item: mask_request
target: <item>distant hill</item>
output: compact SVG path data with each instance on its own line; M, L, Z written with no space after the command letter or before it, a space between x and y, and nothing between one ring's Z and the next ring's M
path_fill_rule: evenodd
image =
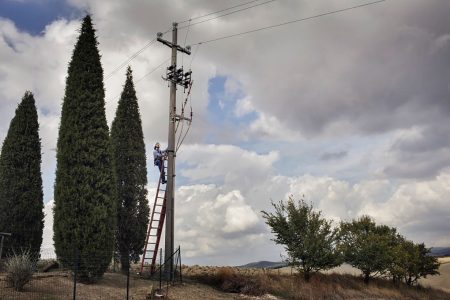
M285 267L286 265L286 263L282 262L276 262L264 261L260 261L258 262L254 262L246 264L247 265L237 266L240 268L278 268Z
M450 247L433 247L432 249L431 247L431 251L430 255L433 256L443 257L446 256L450 256Z

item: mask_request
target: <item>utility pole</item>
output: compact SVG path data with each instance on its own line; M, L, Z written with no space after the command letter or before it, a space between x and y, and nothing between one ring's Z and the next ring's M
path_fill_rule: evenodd
M174 275L173 268L174 238L174 226L175 182L175 159L176 155L175 150L175 124L179 119L176 113L176 94L177 84L185 85L186 74L183 73L183 69L177 69L177 55L178 51L191 55L189 46L185 48L177 45L177 28L178 24L174 22L172 32L172 42L162 39L162 33L157 33L157 40L162 43L171 48L171 65L168 69L167 76L164 80L170 81L169 123L167 156L168 154L167 174L166 197L166 213L165 248L165 267L164 271L166 279L171 281ZM190 79L190 71L189 74L189 81Z

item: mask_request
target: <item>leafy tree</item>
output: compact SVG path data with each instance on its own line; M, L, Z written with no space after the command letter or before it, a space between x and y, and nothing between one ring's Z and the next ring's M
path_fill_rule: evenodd
M274 241L278 244L284 245L288 256L287 260L290 264L298 269L303 275L305 280L309 281L311 274L318 271L333 268L341 263L341 255L335 248L337 240L337 231L331 228L331 221L328 221L321 216L321 212L313 211L312 206L307 204L303 199L296 203L290 196L286 204L282 200L278 204L272 203L275 213L268 213L262 210L263 216L275 235Z
M12 237L5 237L4 255L11 255L14 250L23 250L35 255L39 254L42 241L43 227L44 223L42 182L41 171L41 145L39 135L38 117L35 105L35 101L32 93L27 91L18 107L12 120L6 137L3 143L0 159L0 232L7 232L12 233Z
M149 213L149 206L146 198L147 194L146 183L147 185L147 177L145 147L140 115L138 103L134 86L131 68L128 66L125 85L118 106L111 130L111 136L116 177L116 189L118 193L117 214L117 245L120 255L122 271L127 271L130 263L130 258L136 262L143 251L146 235Z
M395 281L403 280L408 285L412 285L417 284L418 279L432 275L438 275L439 264L436 257L430 256L430 249L425 247L424 243L417 244L411 241L406 240L402 237L400 237L397 244L394 248L394 260L389 269L391 275Z
M376 225L374 221L368 216L363 216L358 219L351 222L341 222L341 239L340 248L344 254L345 261L354 267L361 270L364 278L364 283L369 283L370 278L385 275L389 267L393 260L394 255L393 250L398 236L395 228L391 228L383 225Z
M64 264L72 267L77 260L78 273L80 280L91 281L101 277L108 267L114 248L114 233L116 226L116 197L111 147L105 113L103 74L95 31L92 24L91 18L88 14L83 20L80 33L69 65L57 145L57 165L54 198L55 202L54 211L54 238L55 250L58 257Z

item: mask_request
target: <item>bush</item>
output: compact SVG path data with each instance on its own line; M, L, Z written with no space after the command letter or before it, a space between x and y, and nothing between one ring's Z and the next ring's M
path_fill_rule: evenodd
M30 281L34 272L34 262L29 252L27 250L21 254L17 254L15 253L6 260L5 267L7 275L6 278L7 283L11 286L17 291L22 291L24 286Z
M220 286L221 290L231 293L239 293L256 296L260 296L266 293L266 288L261 285L260 281L256 278L252 278L241 274L237 272L233 269L228 267L224 267L219 269L216 274L214 282Z

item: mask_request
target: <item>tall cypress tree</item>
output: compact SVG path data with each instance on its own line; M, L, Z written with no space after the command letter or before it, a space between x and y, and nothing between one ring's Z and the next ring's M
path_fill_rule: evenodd
M130 258L134 261L139 260L139 255L143 253L149 214L149 206L146 198L147 194L146 183L147 185L147 177L145 147L140 115L138 103L134 86L131 68L129 66L126 75L126 81L118 105L115 118L112 124L111 132L111 136L116 177L116 189L118 193L117 213L117 248L119 251L122 270L126 272L130 263Z
M80 33L69 65L63 102L57 149L57 164L54 197L55 202L54 211L54 243L57 256L65 265L72 266L78 257L79 279L90 281L101 277L108 267L114 248L114 234L116 223L116 208L115 191L111 147L105 113L103 74L95 31L92 24L91 18L88 14L83 20Z
M12 237L6 237L3 254L8 255L14 251L29 250L34 256L39 253L42 241L43 227L44 222L42 181L41 172L41 148L38 119L33 93L27 91L18 107L12 120L6 137L3 143L0 159L0 232L7 232L12 233Z

